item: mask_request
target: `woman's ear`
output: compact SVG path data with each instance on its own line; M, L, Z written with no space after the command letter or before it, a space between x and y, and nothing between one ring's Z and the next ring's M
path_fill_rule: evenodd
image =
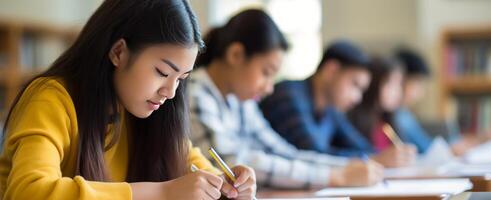
M322 68L321 71L322 76L326 79L330 79L329 80L333 77L337 76L337 73L340 67L340 63L336 60L328 60L328 61L324 63Z
M230 44L226 50L224 58L225 58L225 61L233 67L235 66L239 66L244 62L246 58L244 46L240 43L239 42L235 42L231 44Z
M113 44L109 52L109 57L111 61L116 68L119 68L127 64L129 57L129 51L127 47L126 43L124 39L119 39Z

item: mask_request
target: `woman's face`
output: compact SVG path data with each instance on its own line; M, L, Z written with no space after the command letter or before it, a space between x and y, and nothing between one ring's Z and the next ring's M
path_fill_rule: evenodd
M379 96L381 106L383 110L387 112L391 112L397 109L401 104L403 92L402 83L403 85L403 72L400 70L397 70L390 72L388 76L382 83L380 93L380 98Z
M241 100L255 99L257 100L273 92L274 84L274 77L278 72L282 63L284 55L284 51L278 48L262 54L256 54L249 58L244 60L239 66L235 67L231 78L232 92Z
M157 110L166 100L174 98L176 90L182 80L187 78L193 67L198 51L198 47L184 47L176 45L164 44L151 46L144 49L136 55L131 55L123 40L122 44L116 43L110 53L111 60L115 66L114 79L115 88L120 104L130 113L139 118L145 118L151 115L153 111Z
M423 76L420 76L414 75L409 77L408 76L404 82L404 95L403 102L405 106L412 106L424 97L427 87L427 78Z

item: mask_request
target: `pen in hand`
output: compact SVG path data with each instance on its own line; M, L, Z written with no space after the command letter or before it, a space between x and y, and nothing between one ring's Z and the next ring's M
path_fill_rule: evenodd
M225 173L228 178L234 182L236 181L236 177L234 173L223 160L214 149L210 147L210 148L208 151L209 153L212 157L217 163L220 167L223 172ZM257 198L255 197L251 198L254 200L257 200Z

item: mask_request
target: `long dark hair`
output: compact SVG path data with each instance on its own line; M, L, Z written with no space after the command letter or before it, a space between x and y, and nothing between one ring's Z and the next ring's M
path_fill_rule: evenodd
M288 44L285 38L275 23L268 14L261 10L255 9L248 9L239 13L230 19L224 26L211 29L204 38L206 46L205 52L199 55L196 64L198 66L205 66L211 63L213 59L224 56L228 46L234 42L240 42L244 47L246 56L250 57L255 54L265 53L276 48L280 48L286 51L288 48Z
M76 174L93 181L104 181L109 179L104 160L104 151L110 148L118 139L121 133L116 130L109 145L105 145L107 126L112 123L121 125L118 112L118 104L113 82L114 65L110 62L108 54L113 44L120 39L124 39L131 53L131 57L135 57L143 49L151 45L167 43L190 47L196 45L201 49L203 45L195 16L186 0L105 0L90 18L73 45L57 59L49 69L29 82L41 77L57 77L63 80L66 88L72 99L76 110L79 135L78 153ZM146 119L139 119L124 110L124 120L129 139L129 163L127 175L127 181L131 182L142 181L163 181L182 176L187 168L188 142L188 114L184 92L184 82L177 90L174 98L165 102L163 106ZM25 91L25 87L13 104L4 127L5 132L12 111L19 101L20 95Z
M363 95L362 102L346 114L354 126L356 128L365 136L369 139L375 126L380 120L393 126L392 117L393 113L384 111L381 106L380 99L381 88L392 72L403 69L399 61L393 58L374 57L371 62L369 68L372 75L372 80L368 88Z

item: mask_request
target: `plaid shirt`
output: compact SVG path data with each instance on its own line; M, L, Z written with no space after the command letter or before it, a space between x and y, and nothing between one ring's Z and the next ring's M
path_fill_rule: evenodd
M193 144L205 150L212 146L221 154L228 163L248 165L256 170L258 184L266 186L291 188L326 187L329 181L330 166L344 166L349 161L345 158L332 156L297 149L286 141L273 130L264 118L255 101L240 102L236 96L230 95L223 97L208 75L205 68L194 70L188 86L188 92L190 97L191 109L192 135Z

